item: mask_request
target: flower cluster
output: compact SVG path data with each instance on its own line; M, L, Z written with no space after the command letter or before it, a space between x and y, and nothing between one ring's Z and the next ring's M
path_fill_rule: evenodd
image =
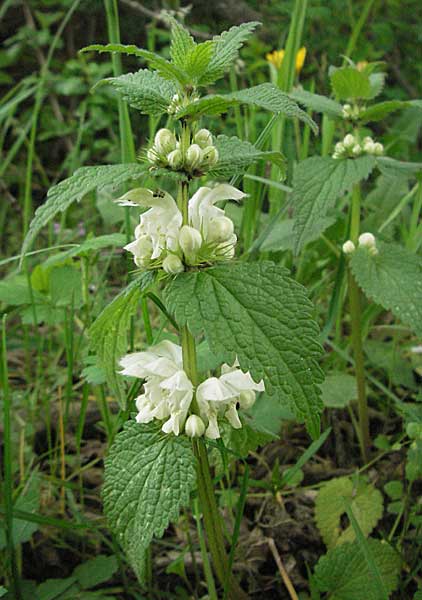
M241 428L242 424L237 413L238 408L249 409L255 401L256 392L264 391L264 382L255 383L249 373L242 372L236 362L232 367L223 364L220 377L209 377L196 388L196 398L199 414L190 414L195 391L193 385L183 369L182 354L181 347L169 341L163 341L146 351L129 354L123 357L120 362L122 369L121 374L144 379L144 392L136 399L137 415L135 420L139 423L148 423L155 419L163 421L162 431L178 435L184 431L191 437L205 436L213 440L220 437L218 421L224 418L235 428Z
M361 110L360 109L358 105L356 105L344 104L342 108L342 115L344 119L356 120L359 118Z
M214 188L202 187L190 198L188 206L188 224L184 225L182 214L175 200L169 193L161 191L155 192L145 188L138 188L130 191L116 201L122 205L149 207L151 208L140 215L140 222L135 231L135 240L124 248L133 254L136 266L143 268L162 268L171 275L183 271L185 265L194 266L229 260L234 256L234 250L237 240L234 230L233 222L225 214L224 209L218 208L215 203L222 200L239 200L245 196L243 192L227 184L219 184Z
M188 173L200 174L206 172L218 162L219 156L217 149L213 144L212 134L206 129L199 130L194 136L192 142L187 148L183 149L180 141L171 130L163 128L158 131L155 136L153 145L147 152L147 159L156 167L168 167L175 171L182 170Z
M371 137L366 137L361 141L355 136L351 134L347 134L344 138L342 142L338 142L335 146L335 149L332 158L337 159L351 157L357 157L363 153L378 156L382 155L384 151L384 148L382 144L374 141Z
M359 247L363 247L367 248L370 254L374 256L378 254L378 250L376 246L376 240L373 234L368 232L365 232L359 236L358 241ZM343 244L342 249L345 254L350 254L354 252L356 248L354 243L350 240L348 240Z

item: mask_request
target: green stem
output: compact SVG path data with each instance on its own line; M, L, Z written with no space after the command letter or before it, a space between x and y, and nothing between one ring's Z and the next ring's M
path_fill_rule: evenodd
M193 439L192 444L196 462L198 494L203 515L206 534L214 568L217 576L222 586L228 581L229 590L227 596L231 600L240 600L248 598L239 585L228 572L229 562L225 547L223 532L208 461L207 451L203 439ZM182 347L183 367L187 375L195 387L199 384L199 376L198 372L195 340L186 325L180 329ZM183 224L188 224L189 220L188 209L189 187L187 182L181 182L179 187L178 200L183 219ZM189 127L184 126L182 136L185 143L190 137ZM191 406L193 412L198 414L199 410L195 396Z
M366 387L364 365L364 360L361 330L362 332L361 312L360 291L349 265L348 272L349 296L349 302L351 322L351 338L355 363L355 375L357 383L358 395L358 408L361 452L364 462L368 462L370 442L368 409L366 393ZM350 239L356 245L358 241L360 226L360 215L361 201L360 186L357 185L353 188L351 210L350 227Z

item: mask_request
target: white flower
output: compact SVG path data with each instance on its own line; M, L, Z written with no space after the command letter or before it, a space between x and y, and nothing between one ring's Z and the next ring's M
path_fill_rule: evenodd
M205 425L203 421L198 415L192 414L187 419L185 425L185 431L188 436L192 438L195 437L200 437L204 435L205 429Z
M182 166L183 160L183 155L180 149L176 148L176 149L172 151L167 155L167 159L169 166L173 169L178 169Z
M382 144L378 142L377 141L374 145L374 154L377 156L379 156L383 154L384 152L384 148Z
M203 242L202 237L199 231L193 227L188 225L184 225L181 229L179 235L179 244L185 256L193 259L199 250Z
M219 157L219 154L217 148L213 146L206 146L208 147L204 148L202 158L201 167L211 167L215 165L218 161Z
M175 252L178 250L178 235L182 222L182 216L172 196L166 192L161 191L153 192L145 188L138 188L128 192L116 201L121 205L152 207L140 216L140 222L135 231L135 236L136 240L144 236L150 237L152 248L150 259L158 259L165 249ZM136 257L137 246L132 243L124 247Z
M373 234L368 232L367 232L360 235L358 240L360 246L371 247L375 246L376 244L375 238Z
M351 240L347 240L343 245L342 247L343 253L348 254L350 254L354 252L355 250L355 245Z
M351 150L353 155L356 156L360 155L362 152L362 146L361 148L360 144L355 144Z
M222 370L222 374L219 378L215 377L209 378L198 386L196 396L201 417L208 424L205 433L206 437L213 439L219 438L220 434L217 420L219 416L226 418L233 428L240 428L242 425L237 412L237 403L242 408L250 408L255 400L255 392L264 390L264 382L255 383L250 374L242 372L235 363L231 368L227 365L223 365Z
M136 400L136 405L138 412L136 419L137 423L147 423L154 419L166 420L161 429L166 433L173 433L178 436L183 428L193 396L193 386L182 367L182 351L180 347L169 341L164 341L145 352L139 352L127 355L120 360L120 364L123 368L120 374L138 377L146 380L144 384L144 392Z
M215 203L222 200L239 200L245 197L246 194L228 184L218 184L215 188L203 187L199 188L189 201L189 220L191 225L200 232L205 241L208 241L209 227L211 221L225 216L224 210L215 206Z
M234 226L232 221L228 217L222 216L217 218L210 220L208 227L208 240L218 242L223 242L231 238L234 232Z

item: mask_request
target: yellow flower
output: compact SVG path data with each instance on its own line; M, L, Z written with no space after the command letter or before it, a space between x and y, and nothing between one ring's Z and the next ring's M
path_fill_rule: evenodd
M304 64L307 52L306 47L301 47L297 53L296 58L296 64L295 62L296 72L299 73L300 72Z
M271 64L277 69L280 69L285 55L285 49L280 49L266 54L266 60ZM306 56L306 47L301 47L297 53L296 58L295 64L296 72L299 73L303 67Z
M366 61L359 61L356 65L357 70L359 71L363 71L366 67L368 64L368 62Z
M285 53L286 52L282 49L278 50L274 50L273 52L269 53L266 54L266 60L273 65L276 69L280 69Z

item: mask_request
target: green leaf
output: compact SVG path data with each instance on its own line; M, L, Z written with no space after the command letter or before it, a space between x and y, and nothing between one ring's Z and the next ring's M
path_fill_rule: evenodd
M260 160L268 160L282 167L285 165L283 156L280 152L274 151L262 151L257 149L254 145L249 142L241 140L235 136L231 137L221 135L216 138L214 142L219 154L219 159L217 164L211 170L209 174L212 177L227 179L234 174L245 172L248 167Z
M49 292L52 304L58 307L71 307L78 308L83 305L82 294L82 277L80 269L76 268L71 265L62 265L52 269L49 275Z
M223 95L209 95L205 96L183 108L175 114L175 118L183 118L190 117L194 119L198 119L205 115L216 115L227 112L230 108L244 104L253 106L273 112L282 114L289 118L298 118L309 125L314 132L317 134L318 128L314 121L285 93L271 83L264 83L250 88Z
M50 257L42 264L44 268L63 262L74 257L79 256L92 251L97 251L109 247L123 247L126 242L126 235L118 233L114 233L112 234L107 234L96 237L92 237L88 238L83 242L70 249Z
M410 106L408 102L397 100L391 100L372 105L359 113L359 121L363 124L370 122L376 122L382 120L390 114L398 110L403 109Z
M37 472L34 471L22 492L14 503L14 510L24 511L32 514L38 512L40 503L40 478ZM16 547L20 544L27 542L31 539L34 533L39 529L38 524L21 518L13 518L13 546ZM7 547L6 538L6 533L4 527L5 519L0 519L0 551Z
M362 550L356 542L343 544L331 550L318 561L315 570L315 580L320 591L327 592L330 600L362 600L363 593L366 600L380 600L378 584L373 578L369 567ZM400 556L387 544L374 539L369 539L367 543L375 563L378 569L387 592L391 593L397 586L401 563Z
M365 247L360 247L352 254L350 262L354 276L358 284L369 298L386 309L391 310L394 315L413 330L417 335L422 336L422 261L420 257L397 245L377 242L378 255L372 256Z
M214 48L214 42L210 40L195 46L191 51L189 51L185 57L184 69L193 84L195 84L200 80L210 61Z
M188 31L175 19L171 17L171 33L170 56L173 64L184 71L186 56L196 47L196 43Z
M130 73L116 77L104 79L99 83L112 85L116 90L129 105L141 111L140 113L155 116L159 116L166 112L174 94L176 93L176 87L172 82L168 81L156 73L146 69L142 69L134 73Z
M416 163L401 161L388 157L377 157L377 165L382 174L388 177L401 177L409 179L414 177L418 174L422 174L422 163Z
M371 85L369 76L353 67L344 67L334 70L330 77L332 88L336 97L342 100L346 100L367 99L371 97Z
M351 402L357 398L357 386L355 377L344 373L339 373L337 374L331 374L327 375L324 381L321 385L322 393L322 398L324 405L330 408L344 408Z
M109 580L118 569L118 563L115 556L98 555L94 558L89 560L75 568L72 575L79 583L83 589L88 589Z
M328 115L330 117L342 117L342 105L334 100L325 96L312 93L305 90L297 89L289 93L289 97L306 107L314 111Z
M31 295L26 276L17 275L4 280L0 282L0 302L13 306L18 306L32 303ZM43 303L46 301L45 297L33 288L33 298L36 304Z
M129 55L134 55L147 61L150 67L158 72L165 79L178 81L182 85L189 83L184 72L175 65L166 60L162 57L152 52L139 48L134 45L112 44L102 45L98 44L94 44L81 49L80 52L97 51L101 53L106 52L117 53L121 53Z
M367 178L373 169L376 163L375 159L369 155L353 159L343 159L339 160L328 157L311 157L299 163L295 169L293 179L293 191L291 199L295 213L295 222L293 230L295 235L295 248L296 254L307 243L316 239L331 223L326 219L328 212L335 206L335 201L349 191L354 185Z
M40 230L60 212L66 211L73 202L78 202L88 194L108 186L115 188L130 180L138 179L146 173L146 167L136 163L99 166L83 167L79 169L70 177L53 186L48 192L46 201L36 211L22 246L22 256L27 252Z
M321 405L318 384L323 376L318 364L321 349L317 341L319 328L312 319L312 306L303 287L289 277L288 271L282 267L268 262L235 264L180 274L164 290L168 305L180 325L186 324L194 335L204 332L212 352L227 364L233 364L237 355L242 370L251 370L252 377L258 382L263 377L268 395L276 395L280 402L292 410L300 421L305 421L312 435L318 436Z
M75 598L75 594L78 590L75 578L71 577L64 579L49 579L37 587L37 593L39 600L52 600L68 598ZM70 593L74 595L71 596L67 595Z
M154 272L145 272L132 282L103 310L89 329L90 345L97 355L99 360L99 366L104 369L109 386L116 397L121 407L125 408L126 402L124 381L122 376L118 373L118 360L127 352L127 333L129 329L131 318L136 312L142 292L146 290L153 281Z
M177 519L181 507L188 505L190 493L196 484L195 461L190 442L187 438L163 434L156 424L139 424L132 420L125 424L124 428L117 436L105 461L105 480L102 494L104 503L104 510L110 526L128 555L138 577L142 578L142 570L138 558L146 549L154 536L161 537L170 522Z
M294 238L293 233L294 219L284 219L274 223L274 224L269 233L264 239L260 247L260 252L275 252L289 250L294 250Z
M214 52L208 67L198 82L201 85L208 85L221 78L233 63L238 56L239 50L246 40L250 37L252 33L260 23L258 22L248 22L234 27L213 38Z
M316 523L326 546L330 549L338 545L355 540L355 531L350 523L344 530L341 526L342 517L346 512L344 498L348 498L353 513L364 535L368 536L374 528L381 517L383 512L383 499L381 493L371 485L360 479L356 483L347 477L341 477L332 480L325 484L318 493L315 505L315 511Z

